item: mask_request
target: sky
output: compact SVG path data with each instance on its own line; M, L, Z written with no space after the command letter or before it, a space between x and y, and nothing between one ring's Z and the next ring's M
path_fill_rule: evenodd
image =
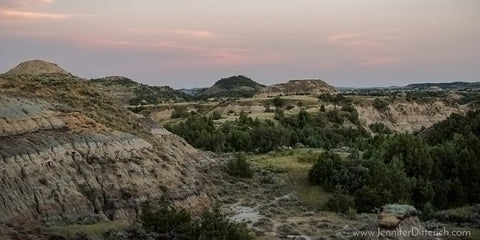
M480 1L476 0L229 0L6 0L0 0L0 72L5 72L24 60L41 59L56 63L76 75L85 78L96 78L113 75L125 76L150 85L167 85L177 88L207 87L222 78L240 74L245 75L260 83L269 85L286 81L290 79L319 78L335 86L352 87L387 86L423 82L480 81Z

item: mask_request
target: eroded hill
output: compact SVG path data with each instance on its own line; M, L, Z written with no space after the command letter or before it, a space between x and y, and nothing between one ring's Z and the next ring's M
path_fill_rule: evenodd
M237 75L239 76L234 76L227 78L222 79L218 81L211 87L200 93L199 96L203 98L237 97L251 97L261 90L265 86L256 82L249 78L242 75Z
M39 62L28 62L0 76L0 155L2 163L1 171L0 220L8 220L25 217L31 217L50 222L73 222L84 218L115 219L126 219L135 217L138 212L139 203L148 199L157 199L165 195L177 204L193 210L200 209L210 202L207 193L212 187L198 169L211 160L193 148L182 139L151 122L115 104L111 98L97 91L85 80L74 76L48 63L40 63L41 69L35 69ZM53 71L43 70L45 66ZM26 71L22 66L29 66Z

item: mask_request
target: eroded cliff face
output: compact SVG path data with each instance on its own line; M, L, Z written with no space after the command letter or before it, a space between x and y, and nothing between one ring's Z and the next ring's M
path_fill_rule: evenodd
M161 128L143 126L141 120L135 120L131 115L118 117L132 120L131 124L141 129L142 133L119 131L92 118L84 107L74 106L34 93L23 93L16 90L21 81L16 84L0 77L0 135L0 222L18 218L31 217L48 222L71 222L86 218L131 219L135 217L139 210L140 203L148 199L155 200L165 195L176 203L193 211L199 210L209 204L213 189L202 171L211 160L196 150L179 137ZM126 113L120 110L111 114Z
M379 110L370 105L356 105L355 107L359 114L359 118L362 124L367 127L371 124L376 123L382 123L389 127L390 129L401 132L411 132L419 130L423 127L427 128L438 122L444 120L453 113L464 113L470 109L470 106L466 105L457 105L455 106L447 104L441 101L437 101L428 103L404 102L396 102L389 104L387 108L383 110Z

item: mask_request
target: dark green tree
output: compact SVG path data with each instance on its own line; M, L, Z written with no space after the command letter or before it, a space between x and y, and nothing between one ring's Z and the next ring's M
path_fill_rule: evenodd
M227 163L227 171L230 175L245 178L251 178L253 175L253 171L249 162L248 162L246 157L244 153L237 153L234 158L230 159Z

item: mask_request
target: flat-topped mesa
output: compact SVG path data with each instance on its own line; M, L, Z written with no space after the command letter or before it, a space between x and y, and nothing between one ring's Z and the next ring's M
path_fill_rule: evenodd
M57 65L57 64L41 60L33 60L29 61L26 61L21 63L4 74L11 75L32 75L37 76L35 75L50 74L58 74L73 75Z
M299 95L297 94L306 95L315 95L329 93L337 93L337 90L332 86L328 84L324 81L319 79L305 79L301 80L290 80L286 83L277 84L268 86L261 91L257 96L265 96L288 95Z

